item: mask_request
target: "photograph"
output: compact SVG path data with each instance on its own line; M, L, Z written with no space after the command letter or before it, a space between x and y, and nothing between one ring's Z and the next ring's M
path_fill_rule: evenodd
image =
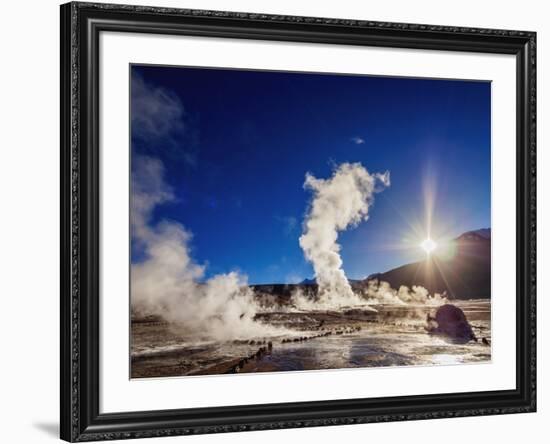
M491 257L492 85L490 80L378 76L323 72L274 71L216 67L129 64L130 197L130 305L130 379L392 367L469 365L491 363L493 338L491 334Z
M407 4L384 12L384 5L297 8L296 1L262 9L256 4L200 5L144 5L72 2L59 7L58 126L50 118L33 130L17 130L44 139L45 130L59 132L60 154L55 168L35 159L29 167L59 172L59 259L38 262L59 265L59 302L55 316L20 297L22 278L8 294L30 306L10 312L11 331L21 331L21 314L33 314L28 321L59 319L58 389L59 410L59 437L70 442L205 435L205 441L257 439L257 435L240 432L262 431L262 441L280 442L276 429L286 429L297 440L332 442L352 425L376 441L387 440L388 428L403 427L396 439L432 436L463 443L489 437L516 443L544 417L516 415L536 412L540 388L537 292L541 292L537 240L540 195L537 146L539 47L544 14L529 9L476 6L476 15L464 7L444 14L434 7ZM15 222L32 221L23 239L35 233L40 205L52 207L33 183L31 197L21 200L32 214L8 213ZM15 177L8 190L23 183L19 163L10 163ZM507 427L488 427L492 415L506 415ZM39 387L56 388L43 374ZM58 92L38 82L42 94ZM24 255L20 236L10 236ZM19 100L24 116L29 100Z

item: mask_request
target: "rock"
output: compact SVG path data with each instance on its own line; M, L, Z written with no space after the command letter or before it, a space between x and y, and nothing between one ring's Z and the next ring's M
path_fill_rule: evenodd
M430 334L438 334L446 336L454 342L461 343L465 343L471 340L478 341L463 311L457 306L450 304L446 304L438 308L434 317L427 317L428 325L426 328Z

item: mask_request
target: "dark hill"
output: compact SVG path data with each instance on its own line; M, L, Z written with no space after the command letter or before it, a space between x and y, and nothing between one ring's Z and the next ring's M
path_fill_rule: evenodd
M450 298L463 299L491 298L491 243L490 228L465 233L455 239L456 253L451 259L445 260L439 258L436 254L426 260L409 264L381 273L370 276L367 280L375 279L388 282L393 288L397 289L402 285L410 286L419 285L424 287L431 293L441 293L446 292Z

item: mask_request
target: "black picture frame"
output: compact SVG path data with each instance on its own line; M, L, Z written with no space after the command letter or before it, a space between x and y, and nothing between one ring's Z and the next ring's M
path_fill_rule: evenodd
M71 442L301 427L531 412L536 410L536 34L535 32L276 15L89 3L69 3L61 6L61 360L61 438ZM98 104L99 34L104 31L206 36L423 49L508 54L515 55L517 71L517 159L516 246L517 256L516 319L517 325L516 356L516 388L511 390L357 399L114 413L101 414L99 410L99 156L98 142L99 108Z

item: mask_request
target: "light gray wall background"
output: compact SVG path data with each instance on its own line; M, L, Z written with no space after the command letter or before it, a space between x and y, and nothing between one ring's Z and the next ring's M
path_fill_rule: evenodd
M58 2L50 0L17 1L2 3L0 67L0 328L0 441L7 443L35 443L52 442L57 439L59 350L58 345L58 265L59 109ZM545 226L550 226L550 157L545 147L548 131L550 94L547 82L550 59L550 12L546 1L468 0L449 2L431 0L339 1L273 0L256 1L252 0L132 0L134 4L259 12L467 26L534 30L538 32L538 212L539 334L538 351L539 379L538 384L539 412L535 414L468 418L293 430L154 439L146 442L170 443L178 441L198 444L231 443L335 443L354 442L391 443L396 442L425 443L434 439L449 443L476 443L486 441L502 444L526 441L537 443L548 442L550 423L549 354L547 350L550 331L550 304L545 301L550 283L548 260L550 248Z

